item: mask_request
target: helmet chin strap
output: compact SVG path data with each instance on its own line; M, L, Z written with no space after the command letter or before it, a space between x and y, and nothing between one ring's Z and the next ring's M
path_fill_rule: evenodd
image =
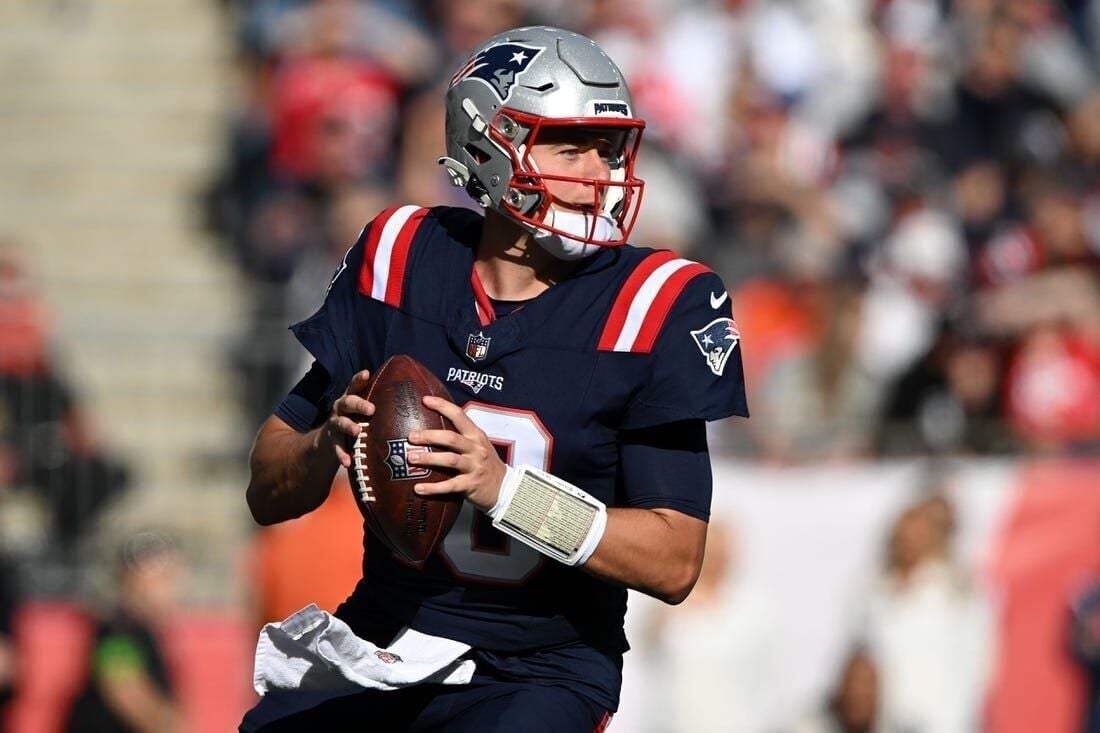
M555 233L539 228L531 236L541 247L558 259L567 260L577 260L593 254L599 250L600 245L584 241L578 238L588 237L600 243L620 238L622 234L614 219L604 214L590 214L557 209L552 206L544 219L545 224L568 233L564 234Z

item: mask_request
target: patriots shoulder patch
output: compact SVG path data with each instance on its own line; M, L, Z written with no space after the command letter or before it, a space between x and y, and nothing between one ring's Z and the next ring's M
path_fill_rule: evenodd
M739 341L740 334L733 319L722 317L712 321L702 328L690 331L693 340L705 358L710 369L716 376L722 376L725 367L730 355Z

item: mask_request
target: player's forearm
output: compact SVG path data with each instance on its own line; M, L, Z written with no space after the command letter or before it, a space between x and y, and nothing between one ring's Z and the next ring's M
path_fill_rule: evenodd
M593 555L584 566L585 570L602 579L640 591L672 605L684 601L696 583L701 567L705 542L706 523L680 513L661 509L609 508L605 532Z
M251 477L246 494L247 502L253 517L260 524L266 526L304 515L321 505L327 497L339 462L331 446L324 445L321 429L301 434L277 418L272 417L261 427L252 450L250 461Z

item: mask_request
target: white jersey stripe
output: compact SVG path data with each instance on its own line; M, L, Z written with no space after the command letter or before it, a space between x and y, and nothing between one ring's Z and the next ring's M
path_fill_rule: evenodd
M390 264L393 248L401 231L412 215L421 208L414 205L406 205L397 209L384 226L373 261L373 279L371 295L374 299L385 301L388 282L390 275Z
M640 330L645 322L653 302L663 286L673 274L684 267L691 265L692 261L685 259L675 259L663 264L651 273L633 298L628 311L627 317L614 347L614 351L627 352L632 350Z

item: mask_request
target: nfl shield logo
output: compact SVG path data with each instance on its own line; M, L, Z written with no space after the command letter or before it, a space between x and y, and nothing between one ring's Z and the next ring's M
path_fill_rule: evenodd
M480 361L486 357L491 339L490 337L485 337L481 331L477 334L469 334L466 350L466 356L473 361Z
M409 465L408 458L412 453L431 451L429 446L410 445L406 439L387 440L388 454L384 460L390 470L392 480L403 480L423 478L431 475L431 470L426 467Z

